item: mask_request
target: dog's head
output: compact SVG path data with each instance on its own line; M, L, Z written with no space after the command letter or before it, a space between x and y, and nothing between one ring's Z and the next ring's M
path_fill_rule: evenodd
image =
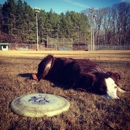
M117 92L119 87L118 86L118 82L121 78L121 75L120 77L119 73L108 72L106 73L108 77L108 78L105 79L105 83L107 88L107 94L103 96L109 99L119 99L118 95L117 97Z
M120 80L120 75L117 73L108 72L106 73L96 73L92 74L95 75L91 78L93 79L92 87L91 91L97 94L103 95L105 98L110 99L119 99L118 95L117 97L118 83L119 78Z

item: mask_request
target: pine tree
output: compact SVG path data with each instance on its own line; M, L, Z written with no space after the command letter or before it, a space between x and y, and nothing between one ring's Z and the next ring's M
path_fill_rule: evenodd
M5 3L3 6L2 11L3 20L4 24L3 23L4 26L3 27L5 32L10 35L14 35L15 25L16 16L15 18L16 10L16 2L15 4L14 0L9 0L6 2Z
M43 10L41 10L38 16L39 16L38 19L39 17L38 22L39 27L38 25L39 31L39 35L40 39L39 39L41 43L43 43L47 41L47 36L46 25L47 13Z
M56 37L63 38L73 38L75 41L78 40L85 38L87 33L88 20L86 15L83 15L74 11L68 11L64 14L65 13L62 13L59 15L56 13L51 9L49 12L45 12L44 10L41 10L39 14L38 12L38 19L39 39L39 43L43 43L47 41L47 36L51 37L52 38L58 38ZM8 1L4 3L2 7L2 24L2 31L6 33L11 36L14 36L12 40L10 38L10 41L14 40L20 43L36 43L36 17L34 9L31 8L26 2L22 2L22 0L18 0L16 3L14 0L6 0Z

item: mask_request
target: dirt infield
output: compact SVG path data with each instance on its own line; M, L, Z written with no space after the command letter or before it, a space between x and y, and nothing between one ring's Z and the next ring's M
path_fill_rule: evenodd
M31 73L36 73L37 69L37 65L38 65L42 58L48 54L53 54L54 56L58 56L76 58L88 58L93 60L97 62L103 66L106 71L112 71L120 73L121 77L120 83L120 87L130 92L130 51L97 51L93 52L85 51L28 51L0 51L0 130L89 130L87 129L94 130L113 130L111 129L120 130L129 130L130 126L130 93L120 94L119 92L118 94L121 99L119 100L107 100L98 95L93 94L82 91L76 91L72 89L66 90L46 80L42 80L39 82L30 79ZM57 116L51 117L32 118L20 116L12 112L10 108L10 104L12 100L18 97L27 94L31 93L47 93L52 94L59 95L67 99L70 103L70 109L66 112Z

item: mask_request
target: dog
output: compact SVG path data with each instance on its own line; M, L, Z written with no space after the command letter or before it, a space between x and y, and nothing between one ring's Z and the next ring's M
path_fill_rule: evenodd
M118 91L122 93L126 92L122 89L118 87L118 81L119 81L121 77L120 77L119 73L109 72L105 72L105 70L98 64L88 59L81 59L63 58L59 58L55 57L52 55L48 55L40 62L38 66L38 70L37 74L32 74L32 78L37 81L41 81L39 80L44 79L51 81L51 82L55 82L66 85L67 87L63 89L69 89L71 88L77 90L84 90L88 92L94 93L102 96L108 99L119 99L119 97L117 95L117 91Z

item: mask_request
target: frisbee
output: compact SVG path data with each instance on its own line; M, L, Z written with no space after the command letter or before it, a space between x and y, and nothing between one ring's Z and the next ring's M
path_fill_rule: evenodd
M24 116L31 117L40 117L47 116L49 117L57 115L63 113L63 112L68 110L70 105L70 103L64 98L60 96L58 96L51 94L36 93L34 94L30 94L21 96L15 99L11 102L11 107L12 111L16 113L17 114Z

